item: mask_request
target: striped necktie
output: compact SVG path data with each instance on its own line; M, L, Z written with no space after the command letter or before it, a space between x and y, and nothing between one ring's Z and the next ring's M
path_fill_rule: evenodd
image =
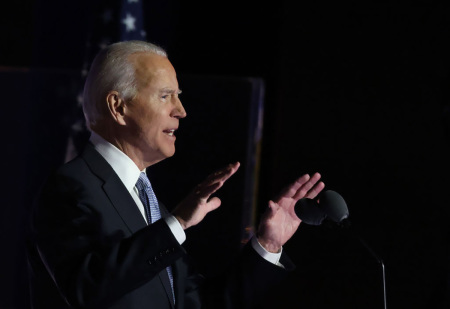
M147 175L142 171L136 184L139 194L140 199L142 202L146 213L148 224L151 224L161 219L161 215L159 205ZM172 269L169 265L166 269L169 279L172 291L172 295L175 303L174 289L173 286L173 280Z

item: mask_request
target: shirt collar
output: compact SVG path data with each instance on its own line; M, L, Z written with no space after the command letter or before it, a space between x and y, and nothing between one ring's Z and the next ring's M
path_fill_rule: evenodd
M103 158L108 162L119 177L129 192L132 192L140 175L141 172L135 163L124 153L115 146L107 141L99 135L92 131L90 137L90 141Z

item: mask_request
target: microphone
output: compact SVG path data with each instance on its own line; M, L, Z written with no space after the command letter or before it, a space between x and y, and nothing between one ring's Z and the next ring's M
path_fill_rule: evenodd
M328 189L327 191L323 192L320 198L320 204L315 200L306 198L300 199L295 206L295 213L302 221L310 225L321 225L325 219L329 219L342 227L348 225L349 212L345 201L341 195L336 192ZM362 238L355 234L354 235L366 249L377 261L381 266L382 278L383 308L387 309L386 298L386 286L385 267L383 261Z
M346 203L342 196L336 192L331 190L329 190L324 192L320 199L320 203L318 203L319 207L326 213L328 218L330 218L333 222L340 223L344 220L348 218L349 214L348 208Z
M324 210L320 208L315 200L307 198L304 198L299 200L295 206L295 212L298 217L305 223L311 225L321 225L323 221L327 216Z
M348 208L345 201L341 195L336 192L331 190L327 190L321 195L319 204L316 200L306 198L300 199L295 206L295 213L304 223L311 225L321 225L326 218L327 218L334 222L339 223L348 218L349 214Z

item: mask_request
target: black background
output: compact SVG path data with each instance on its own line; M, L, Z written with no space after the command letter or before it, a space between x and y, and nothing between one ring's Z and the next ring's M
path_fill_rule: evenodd
M254 1L201 2L175 1L146 2L148 39L166 48L178 73L263 78L266 84L264 131L259 198L262 211L267 201L289 182L304 173L320 172L328 188L340 192L347 201L355 230L386 263L388 308L448 308L448 265L449 143L449 9L436 1L353 1L301 3L284 1L262 3ZM378 294L378 266L370 254L351 238L336 230L303 226L285 248L299 266L288 281L269 297L265 305L311 308L369 308L379 306ZM84 42L88 29L89 1L28 1L2 4L0 66L12 68L36 68L79 69L83 63ZM22 308L26 300L21 258L17 251L21 217L26 210L6 208L2 210L2 240L9 250L3 254L0 308ZM3 163L20 162L11 150L25 134L21 131L26 122L34 123L32 111L24 110L7 100L2 130L6 143L6 157ZM19 183L14 181L13 189L3 185L6 194L13 192L21 200ZM11 97L21 92L20 86L8 90ZM21 151L20 160L31 160ZM23 166L18 163L17 171L23 172Z

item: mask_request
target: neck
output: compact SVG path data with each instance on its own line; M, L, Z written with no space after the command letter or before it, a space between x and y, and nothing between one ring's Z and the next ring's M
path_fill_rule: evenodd
M107 141L116 147L129 157L136 165L141 171L154 164L160 161L153 160L155 161L145 161L145 154L137 147L133 143L129 142L130 140L123 131L117 130L105 126L100 127L92 128L93 131Z

